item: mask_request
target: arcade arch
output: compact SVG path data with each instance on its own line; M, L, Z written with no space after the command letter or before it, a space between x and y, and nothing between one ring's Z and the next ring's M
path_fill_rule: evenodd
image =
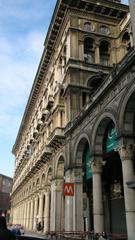
M104 117L102 116L97 125L94 131L93 142L94 153L93 157L94 159L94 163L92 168L93 172L93 190L94 188L94 184L97 180L95 177L95 173L97 173L97 169L99 175L98 182L99 187L98 191L101 193L99 197L100 200L98 204L94 201L94 212L96 212L99 204L102 211L103 216L102 221L102 226L107 232L126 233L125 205L124 201L123 184L123 180L122 165L121 161L120 156L117 150L119 145L118 138L118 130L116 122L114 116L108 113ZM98 229L102 228L98 221L97 216L94 216L94 224ZM101 204L103 199L103 206ZM100 166L100 171L98 170Z
M134 146L135 138L134 140L135 132L135 111L134 107L135 99L135 89L131 87L130 87L127 92L127 93L121 102L121 107L120 112L119 119L121 130L121 146L120 151L122 159L123 179L124 190L125 202L125 208L126 214L127 226L128 238L134 239L134 226L133 222L135 221L135 208L134 204L135 200L135 192L133 189L129 189L128 184L128 183L134 179L135 171L135 153Z
M76 192L76 196L77 200L80 196L79 195L80 191L82 195L82 210L81 208L82 213L80 212L80 216L78 213L75 214L79 217L78 218L80 217L81 214L82 219L82 221L81 219L82 224L81 228L85 231L91 230L94 229L93 222L93 210L92 191L92 175L90 163L92 159L92 154L90 150L90 144L89 137L86 135L88 134L84 134L80 136L79 139L76 144L75 151L75 163L76 167L80 168L80 173L82 177L80 188L82 188Z

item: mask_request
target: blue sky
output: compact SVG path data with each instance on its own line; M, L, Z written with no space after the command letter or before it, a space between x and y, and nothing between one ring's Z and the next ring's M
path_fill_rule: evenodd
M55 4L57 0L0 0L0 73L0 173L13 177L14 161L14 157L11 152L14 143L16 138L24 111L32 85L38 66L43 49L43 45L45 37ZM125 4L128 1L124 1Z
M18 131L25 107L37 69L43 49L43 45L45 37L51 17L56 1L57 0L0 0L0 73L0 173L10 176L13 176L14 161L14 157L11 152Z

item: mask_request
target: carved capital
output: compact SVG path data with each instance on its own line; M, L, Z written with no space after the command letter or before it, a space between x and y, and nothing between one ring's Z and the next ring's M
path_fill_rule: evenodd
M101 160L95 160L97 161L92 161L91 164L91 169L93 174L96 173L102 173L103 168L103 164Z
M63 183L64 179L62 178L58 178L60 179L56 178L58 179L53 180L52 185L53 186L51 186L54 191L61 191L62 187L63 187Z
M127 144L129 145L123 145L118 148L118 151L120 155L121 160L123 161L128 160L132 160L133 159L134 151L134 146L131 144Z
M74 168L73 175L73 180L74 182L78 182L78 183L82 182L82 168L76 168L75 170Z

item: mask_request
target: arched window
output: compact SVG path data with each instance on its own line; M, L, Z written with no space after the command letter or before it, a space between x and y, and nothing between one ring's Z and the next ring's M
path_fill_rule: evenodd
M131 48L130 36L128 32L126 31L123 35L122 40L122 44L126 46L127 51L129 51Z
M91 22L85 22L84 25L84 31L93 31L94 30L93 26Z
M109 64L110 57L109 50L109 42L105 40L104 40L100 42L99 51L100 49L100 63L103 65L108 66Z
M94 44L94 40L92 38L88 37L87 36L84 40L84 58L85 62L90 63L94 63L95 62L94 51L94 47L93 49Z
M106 75L102 74L100 75L98 75L94 76L88 80L87 85L90 89L90 93L93 94L95 91L96 93L96 90L100 87L104 80Z

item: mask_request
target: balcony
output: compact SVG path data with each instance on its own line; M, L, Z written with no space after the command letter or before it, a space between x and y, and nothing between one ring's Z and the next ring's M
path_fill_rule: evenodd
M48 139L48 146L56 149L60 147L62 145L63 145L65 137L64 134L64 129L60 127L56 127L58 128L55 128L48 138L47 141Z
M34 139L37 138L38 134L38 130L35 128L34 127L33 133L33 137Z
M40 119L38 119L37 124L37 130L41 130L40 129L43 124L42 120Z
M48 100L47 104L46 109L50 110L52 107L54 103L54 99L52 95L50 95L48 96Z
M43 108L42 111L41 121L44 122L45 121L47 116L49 113L49 111L45 108Z
M41 160L42 162L46 162L46 160L48 160L52 154L51 149L47 146L43 147L43 149L41 155Z
M29 168L27 167L28 172L27 173L25 177L25 179L27 175L27 179L32 176L40 169L44 166L44 162L45 164L50 158L52 154L52 153L49 147L48 146L44 146L42 149L41 154L36 157L35 158L35 159L31 165L30 164Z

